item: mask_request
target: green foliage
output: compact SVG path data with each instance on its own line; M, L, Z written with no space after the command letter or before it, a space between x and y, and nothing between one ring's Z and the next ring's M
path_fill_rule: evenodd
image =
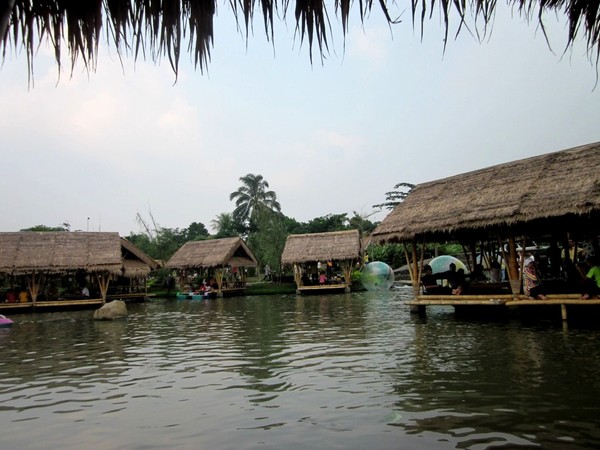
M386 199L383 203L374 205L372 206L375 208L381 209L385 208L389 210L393 209L407 197L410 191L416 186L410 183L402 182L395 185L393 190L385 193ZM401 191L400 188L404 188Z
M362 278L363 272L360 270L356 270L351 273L351 278L352 282L351 289L353 291L358 291L365 290L365 289L362 283Z
M201 240L205 239L209 237L209 233L204 224L197 222L192 222L187 229L184 229L186 236L186 240L188 241Z
M275 274L281 266L281 257L285 244L288 235L283 218L286 217L281 214L270 210L263 210L257 215L256 230L248 237L248 243L263 268L267 263Z
M22 231L45 232L49 232L64 231L69 232L71 226L68 222L64 222L64 223L60 225L55 227L51 227L44 225L38 225L28 228L19 230Z
M382 261L394 268L398 268L406 263L405 259L404 250L401 244L389 243L382 245L370 245L367 250L369 257L369 261Z
M347 213L341 214L329 214L325 216L315 218L309 221L306 225L306 229L305 233L319 233L324 232L339 231L348 229L348 222Z
M353 211L354 216L350 218L348 224L348 228L353 229L358 229L361 237L365 234L369 234L375 229L379 222L372 222L368 220L368 217L373 214L367 215L362 215L355 211Z
M453 242L447 242L442 244L438 244L437 251L437 255L463 255L463 248L461 244Z
M215 238L233 237L245 234L245 228L242 224L235 220L232 213L220 213L211 223L213 228L216 232Z
M145 231L138 234L132 233L126 238L131 242L154 259L167 260L184 244L189 241L206 239L210 236L205 226L199 222L194 222L187 228L182 229L176 228L166 228L158 226L152 219L153 227L149 226L140 218L144 225Z

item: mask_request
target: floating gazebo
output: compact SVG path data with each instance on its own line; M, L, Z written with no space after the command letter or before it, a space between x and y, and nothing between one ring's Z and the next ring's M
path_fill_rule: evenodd
M231 238L213 239L186 242L170 259L164 267L177 271L179 285L181 289L192 283L191 277L195 274L200 275L204 274L206 278L213 276L217 285L217 294L221 296L235 295L244 293L246 288L246 272L242 268L258 266L258 262L246 243L239 237L229 237Z
M0 304L0 308L29 308L102 304L109 298L109 284L119 279L143 281L144 292L135 295L145 295L145 280L150 271L158 268L158 263L117 233L109 232L28 232L0 232L0 274L13 285L16 279L27 286L29 301L25 302ZM49 297L45 292L49 285L60 281L63 277L80 279L97 286L98 297L83 298L76 295L65 298L57 293ZM123 295L114 295L115 298Z
M288 235L282 256L282 264L292 266L298 294L328 291L338 291L349 292L351 284L351 275L356 262L360 261L361 243L358 230L347 230L343 231ZM328 272L328 262L331 272L335 271L331 268L334 264L341 273L341 277L328 277L327 283L320 283L318 279L320 272Z
M564 291L549 296L548 301L532 300L521 294L521 276L528 245L538 238L556 241L565 249L569 239L593 241L597 251L600 219L600 142L577 147L498 165L418 185L408 195L382 222L372 234L374 242L400 242L405 246L415 298L411 305L419 307L434 304L464 305L469 304L505 305L510 306L560 304L563 316L566 320L566 305L600 303L600 300L580 300L580 293ZM478 258L483 261L501 257L506 269L509 291L504 294L429 296L419 295L419 282L424 261L418 250L419 244L454 241L462 243L467 257L467 263L472 268Z

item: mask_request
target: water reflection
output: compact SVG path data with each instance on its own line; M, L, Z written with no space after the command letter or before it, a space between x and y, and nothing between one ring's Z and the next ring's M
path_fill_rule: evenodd
M309 297L281 296L189 301L160 300L129 306L130 318L116 322L93 322L89 311L12 316L17 325L0 333L0 417L12 430L2 441L6 448L47 448L50 441L53 447L144 448L368 448L588 448L600 446L600 428L596 422L599 363L596 330L568 330L547 325L531 326L516 322L490 322L457 320L450 309L431 309L427 320L410 315L405 304L411 290Z

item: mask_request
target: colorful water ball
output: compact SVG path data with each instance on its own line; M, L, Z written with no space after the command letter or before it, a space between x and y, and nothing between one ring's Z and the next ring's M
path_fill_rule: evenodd
M370 291L378 291L389 290L393 285L395 277L392 268L386 263L378 261L374 261L364 266L362 273L361 282L366 289Z
M466 272L467 271L466 267L463 262L456 258L452 256L448 255L442 255L432 259L429 264L431 267L434 274L448 271L450 268L450 264L454 263L456 267L456 270L462 269Z

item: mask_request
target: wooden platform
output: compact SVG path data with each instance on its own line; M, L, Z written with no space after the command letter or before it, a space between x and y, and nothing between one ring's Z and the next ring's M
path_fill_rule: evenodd
M493 306L505 308L533 307L548 306L556 305L560 307L562 320L567 320L567 306L574 306L583 307L587 306L600 305L600 299L581 299L581 294L554 294L548 295L546 300L531 299L523 295L497 294L481 294L479 295L419 295L413 300L408 302L408 305L419 308L419 312L425 313L425 307L437 305L444 306L465 307L470 306Z
M34 304L33 302L19 303L0 303L0 311L11 311L20 313L23 312L31 312L41 310L48 310L52 309L54 310L76 308L88 308L99 307L103 305L103 301L100 297L99 299L77 299L45 301L38 301Z
M297 288L296 293L299 294L324 294L337 293L350 292L350 288L345 284L327 284L325 285L320 285L302 286Z

